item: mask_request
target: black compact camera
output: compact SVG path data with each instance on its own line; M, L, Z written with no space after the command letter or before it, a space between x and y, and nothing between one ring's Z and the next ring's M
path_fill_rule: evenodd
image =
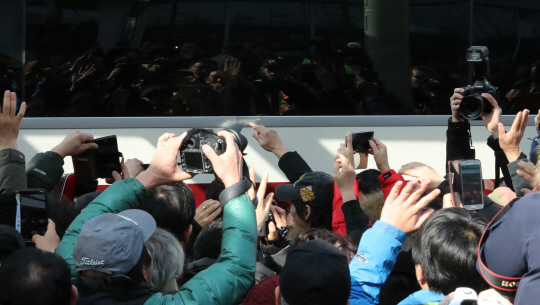
M211 129L204 129L194 128L189 130L180 147L180 161L183 172L196 173L214 173L214 171L211 163L202 150L202 146L206 144L210 146L215 151L217 155L223 154L226 150L226 143L225 138L219 136ZM242 125L238 124L234 124L224 129L222 129L233 134L235 141L242 153L247 145L247 140L241 133Z
M473 120L478 118L483 113L490 113L492 109L491 103L480 95L483 93L488 93L494 97L497 101L499 93L498 88L492 85L487 79L489 75L489 49L485 46L473 46L468 49L466 55L467 61L473 64L475 80L473 86L463 87L465 91L461 94L464 96L460 105L459 112L466 119Z

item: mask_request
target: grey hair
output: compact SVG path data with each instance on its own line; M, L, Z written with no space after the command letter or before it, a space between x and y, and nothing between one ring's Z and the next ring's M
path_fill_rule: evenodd
M146 243L147 247L151 253L154 266L153 273L152 283L155 289L161 292L172 294L176 293L179 289L177 283L177 279L182 275L184 262L184 253L183 249L175 236L165 229L156 228L156 230Z

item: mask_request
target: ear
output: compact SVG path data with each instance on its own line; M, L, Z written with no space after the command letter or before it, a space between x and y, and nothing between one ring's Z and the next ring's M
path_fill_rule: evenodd
M275 290L275 295L276 305L281 305L281 301L280 288L278 285Z
M423 271L422 267L418 264L415 264L415 271L417 280L422 289L427 289L423 287L427 287L427 283Z
M183 236L182 237L181 243L186 243L188 241L189 237L190 236L192 232L193 226L190 224L186 231L185 231Z
M77 288L73 285L71 287L71 294L70 301L70 305L75 305L77 301L78 297L78 292Z
M311 214L312 210L311 212L311 206L307 205L305 205L304 221L309 221Z

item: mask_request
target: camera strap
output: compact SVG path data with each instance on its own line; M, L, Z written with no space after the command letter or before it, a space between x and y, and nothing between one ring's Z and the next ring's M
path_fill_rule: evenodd
M251 180L244 177L241 181L223 190L219 196L219 201L222 208L223 209L226 204L230 201L241 196L247 192L252 186L254 186L252 181Z
M472 137L470 129L470 127L469 126L468 132L470 145L469 154L469 159L476 159L475 154L475 148L472 141Z
M491 232L491 227L507 214L513 206L520 198L515 198L506 205L490 222L486 228L479 242L478 251L477 266L483 279L493 288L500 292L502 294L509 296L513 296L517 292L521 277L513 278L502 276L491 271L486 265L482 255L482 251Z

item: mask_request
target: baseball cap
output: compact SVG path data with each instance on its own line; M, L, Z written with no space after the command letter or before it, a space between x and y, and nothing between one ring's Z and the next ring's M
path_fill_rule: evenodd
M320 206L329 205L333 202L334 188L334 181L332 176L323 172L308 172L303 175L293 184L279 185L274 192L278 200L283 201L293 201L300 200L307 204L314 206Z
M144 243L151 237L156 228L156 223L153 217L143 210L130 209L117 214L108 213L98 216L86 222L83 226L74 246L73 256L76 272L91 270L105 273L112 276L126 275L137 263L140 259Z
M280 65L277 59L267 59L262 61L262 67L271 67L271 66L275 67L280 66Z
M328 242L321 240L313 240L296 247L288 256L280 276L279 283L281 294L286 301L292 305L333 304L346 304L350 294L351 288L351 281L348 260L344 254Z

